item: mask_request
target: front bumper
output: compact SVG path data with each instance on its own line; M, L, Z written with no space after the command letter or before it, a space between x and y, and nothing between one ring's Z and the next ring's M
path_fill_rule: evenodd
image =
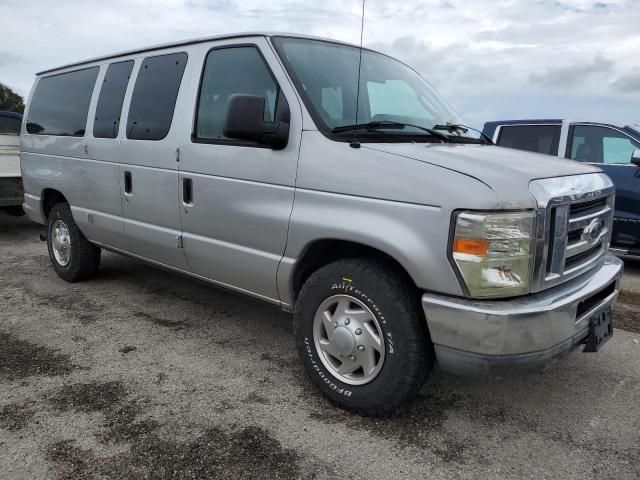
M8 207L21 206L23 202L24 193L22 181L21 177L0 177L0 207Z
M589 333L589 319L595 314L613 304L617 298L623 267L622 260L608 255L599 269L543 292L513 299L486 301L457 298L433 294L423 294L422 303L438 362L443 370L467 376L502 377L538 370L551 360L567 354L584 342Z

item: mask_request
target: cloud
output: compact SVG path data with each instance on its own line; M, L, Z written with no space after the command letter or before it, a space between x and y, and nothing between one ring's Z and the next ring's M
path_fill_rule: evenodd
M629 93L638 91L634 85L640 47L638 0L407 0L392 2L385 0L366 0L364 43L397 57L414 67L447 98L460 113L480 123L486 117L551 115L572 117L597 110L588 106L611 104L619 122L630 122L640 107L631 103ZM67 0L53 4L50 0L1 0L0 7L3 28L2 51L14 57L0 57L0 81L9 84L23 95L28 94L36 71L101 55L158 43L216 34L260 30L298 32L358 43L360 36L361 0L179 0Z
M611 73L614 66L614 62L600 55L596 55L593 60L582 63L576 62L568 66L551 68L541 73L532 73L528 76L533 83L539 83L545 86L565 88L583 84L589 81L592 77Z
M621 76L612 82L611 87L616 90L626 93L640 93L640 69L635 69L634 71L626 75Z
M14 53L8 52L0 51L0 67L4 67L8 66L12 64L18 63L23 60L22 56Z

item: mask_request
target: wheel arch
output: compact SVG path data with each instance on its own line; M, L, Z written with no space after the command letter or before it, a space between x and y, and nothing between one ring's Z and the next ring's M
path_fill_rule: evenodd
M395 271L409 282L412 287L418 290L416 283L407 270L398 260L391 255L375 247L362 243L348 240L333 238L326 238L313 240L304 248L299 258L295 263L289 282L290 296L294 305L302 287L308 278L316 271L324 266L339 260L350 258L368 258L379 261Z
M42 215L45 220L48 220L51 210L56 204L61 203L68 203L68 201L64 195L59 191L55 189L51 188L47 188L42 191L41 198L41 203Z

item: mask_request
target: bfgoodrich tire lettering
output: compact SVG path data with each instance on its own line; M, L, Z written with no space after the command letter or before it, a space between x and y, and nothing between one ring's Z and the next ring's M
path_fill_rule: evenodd
M48 220L48 227L47 244L50 258L54 269L59 276L65 280L71 282L90 278L96 274L100 263L101 250L86 239L74 221L69 205L64 202L56 205L51 209ZM60 256L56 257L55 246L56 237L53 226L63 226L65 230L65 244L68 249L68 256L63 257L64 261L59 260Z
M294 329L298 350L306 372L322 392L336 404L358 414L374 416L384 416L393 413L399 406L413 398L422 386L432 368L434 361L433 349L419 303L419 294L411 283L400 273L378 261L367 259L354 258L333 263L318 270L305 282L297 299L294 317ZM351 297L366 305L380 327L384 343L384 354L382 368L372 379L363 384L351 384L341 381L335 370L327 367L327 362L322 359L323 352L318 350L314 335L314 321L319 306L335 295ZM351 347L348 340L338 346L347 345L340 355Z

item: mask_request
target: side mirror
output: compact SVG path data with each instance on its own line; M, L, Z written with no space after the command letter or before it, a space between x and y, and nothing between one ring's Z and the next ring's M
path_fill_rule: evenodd
M631 161L631 163L637 166L640 166L640 149L636 149L632 154Z
M282 149L287 146L289 134L289 124L282 122L264 122L265 98L260 96L239 94L232 94L227 101L227 110L223 133L225 137L252 141L269 146L274 149Z

